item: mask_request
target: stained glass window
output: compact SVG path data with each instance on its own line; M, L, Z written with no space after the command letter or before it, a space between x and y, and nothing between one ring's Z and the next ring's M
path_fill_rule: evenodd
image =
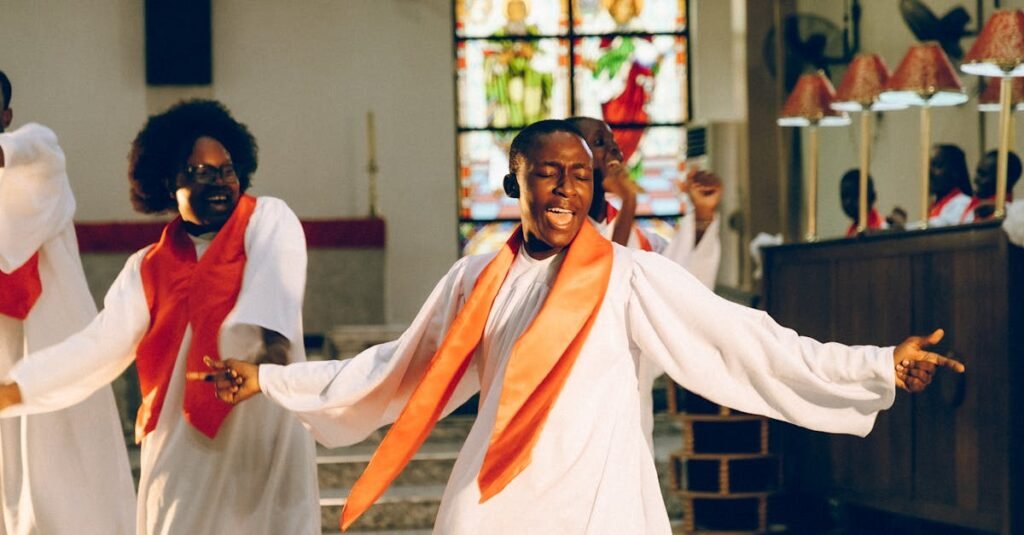
M611 125L634 178L644 191L638 197L638 224L664 234L671 234L672 225L684 209L676 183L687 167L686 126L689 115L686 0L455 0L455 56L456 62L460 237L464 255L492 250L503 242L519 217L518 204L504 195L501 180L508 170L507 153L513 136L524 126L540 119L580 116L600 117Z

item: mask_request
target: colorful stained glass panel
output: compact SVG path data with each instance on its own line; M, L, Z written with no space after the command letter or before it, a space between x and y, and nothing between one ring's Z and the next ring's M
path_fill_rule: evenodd
M685 0L575 0L574 9L574 28L577 33L586 34L597 34L635 32L683 32L686 28Z
M568 8L567 0L456 0L456 37L488 37L498 35L559 35L567 32Z
M687 63L686 40L681 36L657 36L651 37L615 36L585 38L579 40L575 50L576 56L575 86L576 114L602 118L611 124L681 123L687 121Z
M663 238L667 241L671 241L674 237L677 231L678 217L670 217L666 218L648 218L636 220L636 225L646 231L657 235Z
M459 135L460 205L460 217L464 219L486 220L491 219L518 219L520 214L516 200L506 197L503 188L503 178L508 172L508 150L515 133L495 132L469 132Z
M519 222L464 222L459 224L460 245L463 256L489 253L498 250L508 239Z
M678 216L684 209L680 204L684 200L678 189L678 182L686 176L687 165L686 158L686 142L685 129L678 127L651 127L644 129L614 129L614 133L621 148L630 173L642 190L637 197L637 216Z
M541 119L567 116L569 107L568 42L563 39L541 39L537 40L479 40L458 42L456 48L458 72L459 126L465 128L500 128L521 127Z

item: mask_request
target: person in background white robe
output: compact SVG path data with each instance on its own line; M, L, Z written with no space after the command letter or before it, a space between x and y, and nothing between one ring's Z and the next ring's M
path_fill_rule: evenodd
M721 196L721 180L711 173L699 172L680 182L680 189L691 198L694 207L679 219L673 239L669 241L654 233L648 232L634 224L635 217L637 187L630 179L623 164L623 155L608 124L599 119L588 117L574 117L567 120L582 132L594 157L595 193L589 214L591 221L605 237L612 241L633 249L649 250L660 254L683 266L709 288L714 288L721 256L720 225L716 212ZM613 209L605 199L606 191L618 197L622 204L620 209Z
M985 154L977 163L974 179L974 194L970 202L965 208L961 217L961 223L970 223L988 220L994 216L997 175L998 151L994 150ZM1022 165L1020 158L1011 150L1007 156L1007 170L1005 196L1006 209L1009 213L1009 206L1014 203L1013 192L1015 186L1021 177Z
M1002 225L1003 230L1006 232L1009 241L1019 247L1024 247L1024 202L1015 202L1013 203L1008 203L1006 209L1006 215Z
M866 435L878 412L893 403L896 384L923 389L935 368L919 359L952 363L920 348L942 336L909 339L897 348L822 344L777 325L767 314L718 298L680 266L656 254L632 250L614 244L611 276L593 326L532 448L531 462L501 491L482 504L477 478L490 441L511 349L543 305L573 238L586 221L592 193L591 154L579 132L566 121L542 121L524 129L513 143L511 162L513 182L505 190L521 200L523 243L492 304L479 345L443 413L448 413L479 390L481 408L456 462L441 503L433 533L446 535L509 534L669 534L671 530L660 492L655 466L642 427L637 371L638 361L652 361L686 388L727 406L823 431ZM355 443L397 418L474 286L478 276L495 255L463 257L437 285L406 332L396 341L372 347L349 360L261 366L230 360L216 366L229 374L216 382L221 399L239 402L259 393L299 415L320 442L331 447Z
M938 144L933 147L929 164L929 186L934 199L928 215L928 227L952 226L960 224L964 212L970 204L973 191L964 153L959 147L949 144Z
M143 439L136 523L137 534L197 534L242 533L249 535L320 534L318 493L313 442L296 417L265 400L233 410L212 440L187 422L182 411L186 376L184 367L193 329L189 326L180 346L157 427ZM151 317L140 269L149 246L132 255L104 298L104 309L89 325L63 342L32 354L8 374L20 391L20 402L1 411L0 416L46 412L65 407L109 383L133 362L136 348L150 326ZM282 334L288 341L286 361L305 361L301 315L306 263L305 239L299 220L282 200L260 196L244 234L246 260L239 297L221 327L218 343L221 354L255 360L265 356L264 329ZM248 173L255 170L255 140L248 150L227 151L224 145L209 137L198 137L188 165L212 165L222 170L233 162L242 181L241 192L248 186ZM194 211L203 225L217 207L202 207L203 194L195 186L187 206L172 205L183 213ZM189 235L200 258L217 232ZM195 101L178 105L162 117L184 107L211 115L207 101ZM167 146L145 148L171 151L182 140L158 138ZM205 124L201 127L224 135L224 124ZM251 168L243 173L243 157L251 158ZM192 129L181 127L179 135L196 135ZM63 437L64 433L52 432L50 439ZM179 201L184 187L177 190Z
M111 388L107 386L61 411L0 421L0 490L3 512L0 535L132 534L134 490L124 436ZM53 345L88 324L97 312L83 272L72 219L76 205L65 170L65 158L53 131L33 122L5 134L12 116L5 82L0 130L0 271L10 274L37 253L42 293L24 321L0 314L0 377L6 374L24 355ZM65 353L55 366L74 366L80 363L78 353Z
M716 212L721 196L721 180L713 174L703 171L694 173L681 183L681 190L692 199L694 210L688 210L678 222L676 232L671 242L654 233L647 232L634 223L637 189L623 166L623 155L608 124L601 120L588 117L575 117L567 120L582 132L594 159L594 184L595 194L589 211L590 221L609 240L635 250L647 250L660 254L685 268L709 289L714 290L721 254L719 222ZM649 360L639 360L637 370L642 411L642 426L653 452L653 390L655 381L665 372ZM621 199L621 208L615 213L604 197L605 190Z

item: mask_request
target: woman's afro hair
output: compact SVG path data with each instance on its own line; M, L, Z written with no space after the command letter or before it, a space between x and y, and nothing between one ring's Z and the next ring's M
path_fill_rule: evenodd
M177 209L174 194L177 175L184 170L197 138L205 137L213 138L223 145L231 159L243 193L251 186L251 176L258 166L258 146L247 127L235 120L223 104L212 100L191 100L178 103L162 114L151 116L133 142L129 156L129 177L131 201L136 211L143 213L159 213Z

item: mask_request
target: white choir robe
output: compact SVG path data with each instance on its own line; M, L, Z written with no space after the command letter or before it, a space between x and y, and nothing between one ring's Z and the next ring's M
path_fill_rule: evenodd
M964 209L962 216L961 223L965 224L974 223L976 219L974 210L968 207ZM1011 211L1014 204L1024 204L1024 201L1006 201L1004 210L1007 214Z
M685 268L709 289L714 289L721 255L721 242L719 232L720 218L716 215L705 231L700 242L696 241L696 216L692 210L679 219L673 240L669 242L655 234L645 231L636 225L628 243L629 249L640 250L640 245L636 232L642 232L651 244L653 252L660 254ZM642 425L649 444L653 452L653 387L655 380L665 372L652 361L641 361L638 369L639 387L641 397ZM591 218L591 221L606 238L611 239L614 229L614 220L604 223L598 223Z
M491 308L480 345L444 412L448 413L479 390L479 414L461 450L443 496L433 533L448 535L507 534L670 534L670 527L651 453L642 430L637 370L640 361L653 361L684 387L720 404L823 431L864 435L872 428L877 411L890 407L895 395L892 348L819 343L778 325L763 312L737 305L717 297L681 267L659 255L615 246L613 267L607 292L588 337L532 451L532 462L498 494L481 505L477 477L490 439L510 350L540 309L563 255L538 262L520 251ZM300 415L319 441L331 447L355 443L396 419L492 254L461 258L436 287L407 331L396 341L373 347L348 360L260 366L259 383L267 397Z
M970 205L971 197L963 193L958 193L943 204L937 216L930 216L928 220L928 226L933 227L953 226L961 224L961 220L965 210Z
M1002 227L1007 234L1010 242L1020 247L1024 247L1024 201L1016 201L1011 203L1007 203L1006 210L1006 215L1003 222Z
M133 533L135 494L125 441L111 388L106 386L60 412L0 420L0 489L3 512L0 535L38 534L43 535L82 534L112 535ZM76 206L65 169L65 159L55 134L46 127L32 123L0 136L6 166L0 169L0 270L10 274L38 252L42 294L24 321L0 315L0 378L25 355L49 347L86 326L97 312L84 275L72 219ZM80 355L66 352L55 366L76 366Z
M182 342L156 428L142 442L136 526L138 534L193 534L236 533L276 535L320 533L318 493L313 440L294 416L264 399L234 408L212 441L188 423L183 416L184 368L192 332L189 327ZM110 382L134 361L136 347L150 325L150 315L140 273L141 262L149 246L131 256L105 298L104 309L89 326L62 343L30 356L10 373L20 386L25 401L0 415L46 411L66 406ZM253 359L263 348L261 327L283 334L291 343L289 362L305 361L301 314L306 262L305 241L299 221L282 200L260 197L246 230L245 247L247 257L240 294L221 329L218 347L223 358ZM193 238L199 256L206 250L212 238Z
M707 287L713 289L715 285L721 254L721 239L719 234L720 218L716 215L705 231L700 242L696 240L696 215L691 211L679 219L672 242L668 241L656 234L648 232L635 225L627 245L631 249L642 249L637 233L642 233L651 245L652 251L668 258L685 268ZM602 223L589 219L603 236L610 240L614 231L614 219Z

